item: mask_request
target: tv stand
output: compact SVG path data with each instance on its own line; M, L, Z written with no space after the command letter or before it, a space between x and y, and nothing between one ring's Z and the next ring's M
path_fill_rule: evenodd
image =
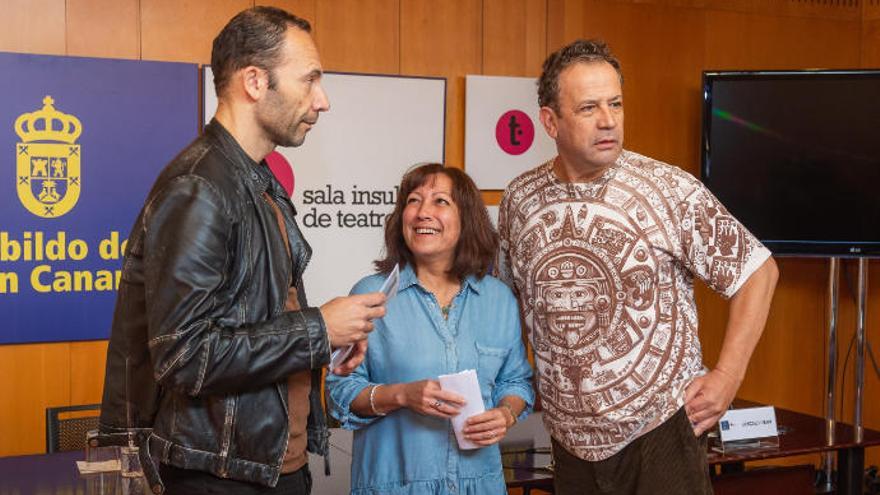
M835 402L838 331L840 258L832 257L829 262L828 293L828 303L829 311L827 351L826 359L827 365L825 417L825 441L828 446L835 445L838 432L836 425ZM865 431L863 424L864 376L866 337L866 310L869 258L858 258L855 382L854 414L851 439L856 446L864 441ZM860 487L864 474L864 449L857 449L842 456L838 454L838 485L857 483ZM824 474L824 483L823 490L829 492L834 489L833 482L834 460L832 452L826 451L823 455L822 470Z

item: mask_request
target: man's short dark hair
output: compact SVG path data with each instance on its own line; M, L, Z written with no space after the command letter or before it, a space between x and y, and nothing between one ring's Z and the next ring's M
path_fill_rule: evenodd
M623 77L618 59L612 54L608 46L603 40L595 39L587 40L579 39L549 55L543 64L543 70L538 82L538 100L541 107L549 107L558 113L559 76L563 70L576 63L586 63L607 62L617 71L621 84L623 84Z
M414 255L405 242L403 235L403 214L409 194L438 174L447 176L452 182L451 196L458 208L460 219L460 236L455 249L453 263L449 273L461 281L471 274L481 278L486 275L498 245L498 237L489 217L480 192L471 178L462 170L436 163L430 163L415 167L405 174L400 185L395 209L387 218L385 228L385 258L375 261L375 266L380 273L390 273L397 264L407 263L416 270Z
M290 25L307 32L311 33L311 27L308 21L275 7L259 6L242 11L230 20L213 41L211 63L216 94L220 96L235 72L249 66L255 66L269 72L269 89L274 88L276 83L273 71L281 62L281 52L286 31Z

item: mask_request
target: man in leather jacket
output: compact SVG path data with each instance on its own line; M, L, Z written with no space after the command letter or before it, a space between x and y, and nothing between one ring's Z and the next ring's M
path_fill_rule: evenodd
M328 363L331 349L355 343L356 352L333 372L347 375L362 361L373 319L384 315L384 296L378 293L337 298L318 308L308 306L301 279L312 252L297 226L293 205L263 160L276 146L298 146L329 104L321 84L321 65L308 22L279 9L258 6L234 16L213 42L212 67L219 101L217 113L204 132L160 173L129 236L108 351L100 434L111 443L136 442L141 448L141 459L154 493L164 490L153 463L156 459L168 493L309 493L311 484L306 450L326 456L329 436L320 399L321 368Z

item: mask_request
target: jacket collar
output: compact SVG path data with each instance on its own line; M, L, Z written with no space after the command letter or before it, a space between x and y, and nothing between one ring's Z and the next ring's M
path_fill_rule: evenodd
M231 158L231 162L253 181L256 191L261 192L266 191L277 197L287 197L282 187L271 172L265 160L258 163L249 156L235 139L215 117L204 127L204 133L213 139L224 154Z

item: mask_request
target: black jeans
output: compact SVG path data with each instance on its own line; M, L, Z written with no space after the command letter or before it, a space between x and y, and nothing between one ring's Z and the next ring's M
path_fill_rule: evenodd
M160 475L166 487L165 495L309 495L312 487L312 480L308 465L292 473L281 475L277 484L274 488L270 488L252 483L219 478L206 472L183 469L163 464L160 467Z
M653 430L638 438L608 459L595 462L586 461L576 457L564 449L556 440L552 439L553 449L555 494L560 495L600 494L605 495L651 495L655 494L674 495L709 495L713 493L708 471L707 452L707 434L697 439L683 407L676 414Z

